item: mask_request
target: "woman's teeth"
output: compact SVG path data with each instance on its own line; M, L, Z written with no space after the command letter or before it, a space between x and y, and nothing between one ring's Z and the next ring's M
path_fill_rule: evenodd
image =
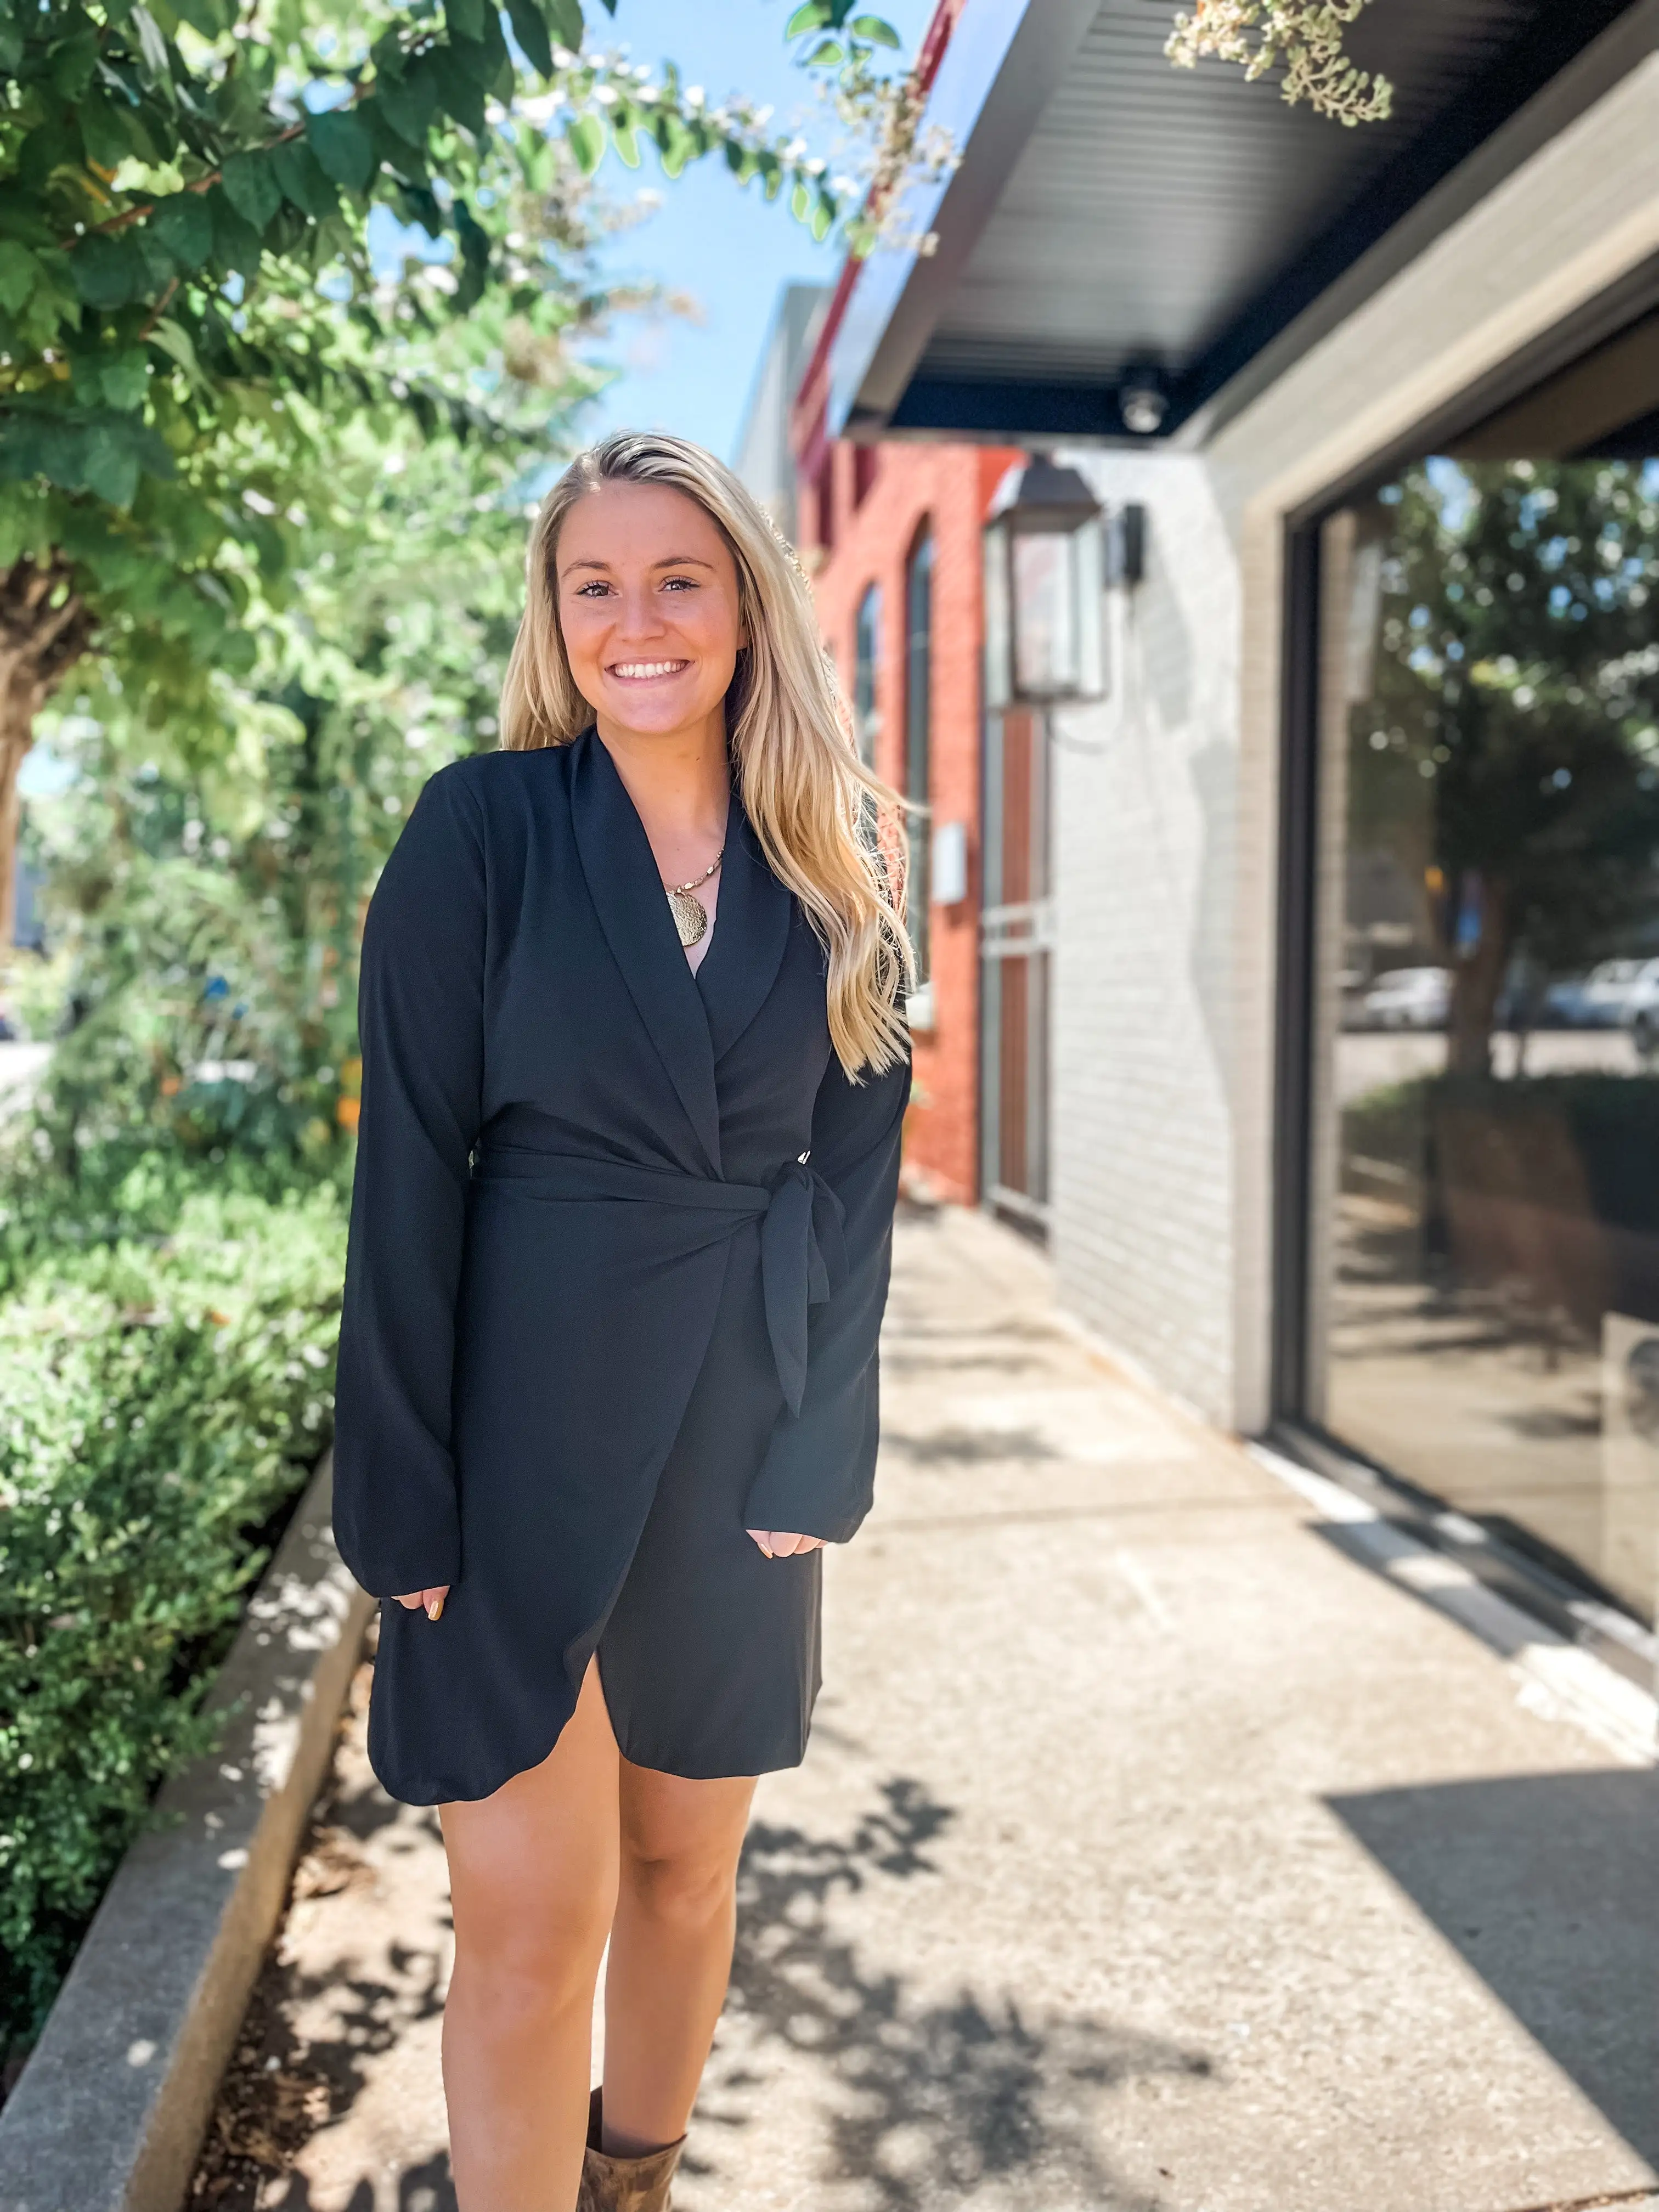
M647 662L613 664L612 673L619 678L635 680L663 677L678 672L690 664L682 659Z

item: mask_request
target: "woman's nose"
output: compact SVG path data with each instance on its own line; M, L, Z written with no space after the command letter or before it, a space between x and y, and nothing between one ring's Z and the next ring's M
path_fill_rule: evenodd
M647 586L635 589L624 589L617 630L623 639L641 639L662 635L665 627L661 610L655 593Z

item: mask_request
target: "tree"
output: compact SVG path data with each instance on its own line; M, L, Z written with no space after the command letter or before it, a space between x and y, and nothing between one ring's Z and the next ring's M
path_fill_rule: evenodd
M1439 464L1413 471L1384 496L1380 650L1373 697L1353 708L1354 814L1403 847L1428 795L1433 834L1425 858L1434 872L1433 919L1452 977L1448 1066L1456 1073L1486 1073L1502 987L1517 957L1556 973L1595 957L1659 904L1659 655L1653 627L1659 602L1659 475L1651 464L1610 461Z
M452 316L495 295L534 340L555 335L572 310L558 264L514 217L545 185L550 126L588 173L610 146L631 166L653 143L668 174L714 151L823 235L848 213L854 187L739 100L713 109L677 78L584 56L582 0L507 0L505 20L486 0L0 0L0 916L10 915L17 775L42 702L94 645L152 725L228 742L216 680L252 665L248 606L280 591L295 486L360 411L399 404L424 427L490 434L489 410L459 386L400 374L400 344L432 329L438 307L428 283L376 278L367 240L370 211L380 205L453 247ZM817 0L790 21L808 65L844 76L891 31L837 0ZM544 85L533 113L514 102L527 71Z

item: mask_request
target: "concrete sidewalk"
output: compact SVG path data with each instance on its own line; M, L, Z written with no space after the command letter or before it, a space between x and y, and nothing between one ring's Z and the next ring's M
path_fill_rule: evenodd
M1057 1322L1041 1257L979 1216L906 1218L885 1349L885 1452L876 1516L830 1568L824 1694L806 1767L763 1784L744 1869L738 1963L676 2212L1504 2212L1650 2202L1659 2159L1659 1780L1552 1709L1535 1680L1347 1554L1342 1534L1241 1451L1152 1399ZM386 1802L368 1778L354 1723L282 1947L258 1996L195 2203L346 2212L436 2212L450 2204L436 2053L448 1925L435 1821Z

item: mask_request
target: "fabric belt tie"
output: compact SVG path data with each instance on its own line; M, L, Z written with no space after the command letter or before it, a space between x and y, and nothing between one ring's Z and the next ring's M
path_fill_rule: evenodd
M793 1414L800 1411L806 1377L809 1309L826 1302L848 1277L843 1206L836 1193L805 1156L787 1166L769 1186L732 1182L662 1169L504 1146L482 1147L474 1160L474 1181L513 1182L535 1196L575 1202L641 1202L712 1212L727 1218L732 1230L744 1220L759 1220L763 1304L770 1343L783 1395Z

